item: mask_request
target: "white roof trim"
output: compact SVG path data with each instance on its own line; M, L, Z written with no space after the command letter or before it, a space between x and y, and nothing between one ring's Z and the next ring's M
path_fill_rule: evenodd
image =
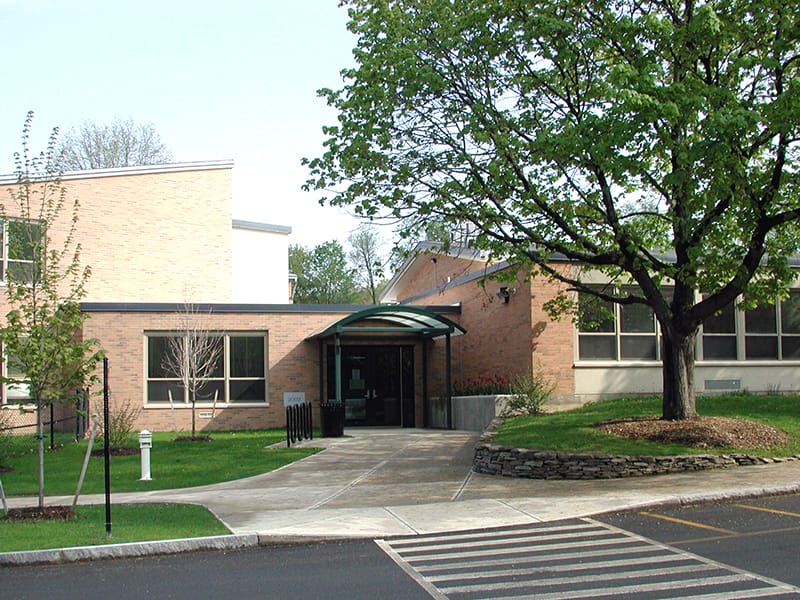
M234 229L240 229L289 235L292 231L291 227L287 226L250 221L235 219L232 220L232 225Z
M203 161L127 167L70 171L60 174L60 180L65 181L109 177L166 173L200 171L226 169L232 169L234 165L234 160L221 160L217 161ZM17 182L18 178L16 174L0 175L0 184L13 184Z

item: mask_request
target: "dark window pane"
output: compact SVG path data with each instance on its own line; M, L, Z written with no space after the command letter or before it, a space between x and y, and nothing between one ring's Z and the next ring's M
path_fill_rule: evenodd
M21 282L31 283L35 280L34 275L34 264L30 262L22 262L9 260L7 264L7 275L12 282L23 283Z
M178 338L163 336L152 336L148 338L148 378L165 378L174 377L176 373L171 373L163 367L165 358L168 354L169 344L171 339L176 339Z
M210 378L224 378L224 364L225 360L224 351L224 340L222 336L208 336L207 340L199 346L209 357L213 351L217 354L213 370L210 375ZM224 396L220 393L220 399Z
M196 402L213 402L214 398L214 392L217 391L217 402L225 402L224 389L224 380L205 380L198 388Z
M39 223L16 220L11 220L7 223L8 241L8 258L20 260L33 260L34 256L34 249L39 242L41 235L41 228Z
M236 380L230 382L231 402L262 402L266 400L265 391L265 381L263 380L252 380L248 381Z
M784 360L800 359L800 336L782 336L782 356Z
M230 377L264 377L264 336L232 337L230 339Z
M644 305L637 304L635 305L623 305L620 307L621 315L621 331L628 333L650 333L655 331L654 316L652 309Z
M790 294L789 298L781 302L781 321L783 333L800 333L800 293L795 292Z
M604 301L588 293L581 293L579 296L579 330L583 332L597 332L599 333L615 331L614 324L614 308L612 303Z
M745 355L746 359L778 359L777 346L777 336L747 336L745 342Z
M629 359L652 360L656 360L656 340L655 336L626 336L624 335L620 337L620 351L622 359Z
M579 359L584 360L608 359L612 360L616 359L615 337L603 335L584 335L579 337Z
M172 399L174 403L184 403L184 389L179 380L170 381L162 380L157 381L147 381L147 402L169 402L168 390L172 392Z
M775 305L763 305L754 309L745 311L745 331L749 333L776 333L776 318Z
M722 309L719 313L707 319L703 323L703 333L735 333L735 313L734 306L731 304Z
M716 360L737 359L736 336L703 336L702 342L703 352L703 359L708 360Z

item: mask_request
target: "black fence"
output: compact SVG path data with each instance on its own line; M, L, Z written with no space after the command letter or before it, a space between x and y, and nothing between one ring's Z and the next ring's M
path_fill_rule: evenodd
M286 407L287 448L293 443L306 439L313 439L313 434L312 411L310 403L302 403Z
M64 443L84 439L89 426L89 396L84 391L75 399L52 403L43 408L43 433L45 445L52 450ZM36 447L36 428L37 418L35 406L21 404L19 405L5 405L0 410L0 454L5 453L17 454L26 452Z

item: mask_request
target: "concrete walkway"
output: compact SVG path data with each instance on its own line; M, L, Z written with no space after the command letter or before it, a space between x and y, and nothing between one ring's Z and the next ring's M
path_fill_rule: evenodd
M349 437L316 439L303 445L325 447L324 451L273 472L243 480L180 490L112 494L112 503L173 502L203 504L219 517L234 533L263 544L280 541L340 538L372 538L526 524L647 506L800 491L800 461L723 470L625 479L589 481L551 481L516 479L475 474L470 470L477 432L406 429L353 428L345 432ZM34 504L34 498L10 498L10 507ZM103 496L82 496L81 504L103 503ZM48 498L50 504L70 504L70 497Z

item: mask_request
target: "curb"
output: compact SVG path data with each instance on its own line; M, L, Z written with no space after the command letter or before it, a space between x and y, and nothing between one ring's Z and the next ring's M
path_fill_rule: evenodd
M354 535L277 535L250 533L183 539L90 546L56 549L0 553L0 567L28 566L77 562L93 560L131 558L204 551L227 551L270 546L372 539L394 536ZM800 493L800 484L782 485L722 492L678 495L653 501L628 503L590 514L579 514L566 518L586 518L610 513L667 506L678 506L706 502L722 502L764 496ZM483 528L493 528L490 523Z
M200 551L215 550L233 550L256 547L260 542L258 534L243 534L144 542L138 542L30 551L8 552L0 553L0 566L15 566L66 563L92 560L142 557Z

